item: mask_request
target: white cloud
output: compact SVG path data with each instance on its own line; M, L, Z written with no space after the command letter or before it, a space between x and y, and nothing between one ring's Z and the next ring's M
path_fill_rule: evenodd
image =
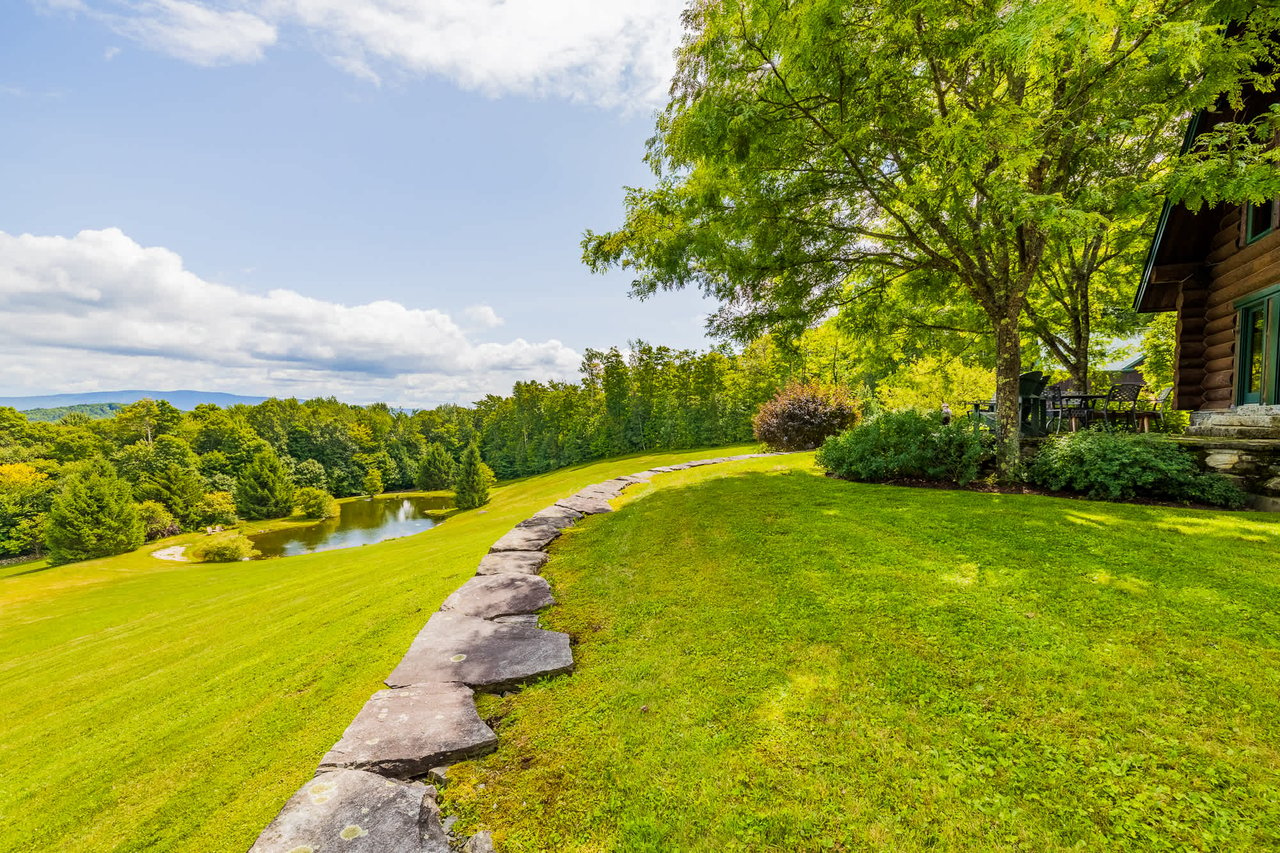
M88 0L76 6L108 21L113 28L156 49L198 64L257 61L277 39L277 28L294 27L310 33L312 42L343 70L375 82L385 70L444 76L465 88L489 94L552 95L609 106L652 105L661 102L673 69L672 52L680 38L680 14L687 0L230 0ZM50 7L65 7L67 0L44 0Z
M121 50L119 47L112 46L104 49L103 57L105 61L110 61L120 54Z
M180 387L305 397L331 394L358 402L381 400L401 405L429 405L444 401L468 402L487 393L506 393L518 379L567 378L575 374L580 356L557 341L476 343L446 314L385 301L353 306L319 300L285 289L258 295L204 280L184 267L180 255L160 247L143 247L115 228L81 232L73 238L0 234L0 348L0 383L8 394L27 394L142 387Z
M212 65L258 61L263 57L265 49L277 41L276 27L254 14L240 10L220 10L201 3L184 0L147 0L127 6L126 12L118 14L110 13L102 16L116 31L162 52L198 65Z
M468 322L474 326L487 329L499 327L506 322L502 319L491 306L481 304L468 307L464 310L463 315Z

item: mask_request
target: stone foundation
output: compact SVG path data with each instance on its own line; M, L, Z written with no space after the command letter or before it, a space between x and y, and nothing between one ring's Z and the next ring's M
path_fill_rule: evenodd
M1253 508L1280 513L1280 440L1190 436L1174 437L1176 442L1195 453L1205 469L1230 477L1251 496Z

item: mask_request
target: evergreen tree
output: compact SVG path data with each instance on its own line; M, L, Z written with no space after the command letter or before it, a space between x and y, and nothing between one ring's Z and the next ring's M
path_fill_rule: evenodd
M194 469L170 463L153 475L144 477L135 490L136 496L141 500L155 501L164 505L174 515L184 528L190 529L197 523L200 505L205 495L204 481Z
M51 561L55 564L115 555L135 549L143 544L145 532L135 504L130 486L118 477L112 467L105 460L97 459L81 470L67 476L51 504L46 524L45 539Z
M382 473L379 468L373 467L367 471L362 481L362 485L364 493L370 496L375 496L383 492L384 488Z
M238 514L245 519L256 520L285 517L292 513L293 507L294 487L281 460L275 452L268 447L260 450L242 472L237 482L234 494Z
M453 481L454 469L454 463L443 446L435 441L427 446L418 468L415 483L418 488L425 491L433 491L446 489L450 487Z
M489 488L495 479L492 470L482 461L478 445L473 441L464 453L458 469L455 485L455 504L460 509L472 509L486 504L489 500Z

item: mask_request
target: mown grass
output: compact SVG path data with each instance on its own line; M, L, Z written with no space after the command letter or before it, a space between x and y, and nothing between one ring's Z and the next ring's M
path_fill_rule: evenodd
M412 638L447 594L472 575L480 557L514 522L584 485L656 465L712 455L699 450L612 460L522 480L499 488L485 510L457 514L430 532L362 548L226 566L157 561L149 551L186 540L168 540L120 557L50 568L38 562L5 567L0 582L0 850L125 851L244 851L316 764L406 650Z
M623 512L587 521L556 544L547 572L559 600L543 621L576 637L577 672L481 705L499 724L499 752L454 768L445 801L465 829L491 828L503 851L1129 850L1256 850L1280 847L1280 527L1275 517L1017 496L859 485L822 478L797 456L674 474L656 490L629 491Z

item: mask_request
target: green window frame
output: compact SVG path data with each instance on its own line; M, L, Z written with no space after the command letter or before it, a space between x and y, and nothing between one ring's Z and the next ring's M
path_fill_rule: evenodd
M1273 201L1268 201L1261 204L1246 203L1243 212L1245 227L1245 245L1250 244L1271 233L1275 227L1275 218L1274 213L1275 205Z
M1233 306L1237 311L1236 405L1251 404L1280 404L1280 284L1236 301Z

